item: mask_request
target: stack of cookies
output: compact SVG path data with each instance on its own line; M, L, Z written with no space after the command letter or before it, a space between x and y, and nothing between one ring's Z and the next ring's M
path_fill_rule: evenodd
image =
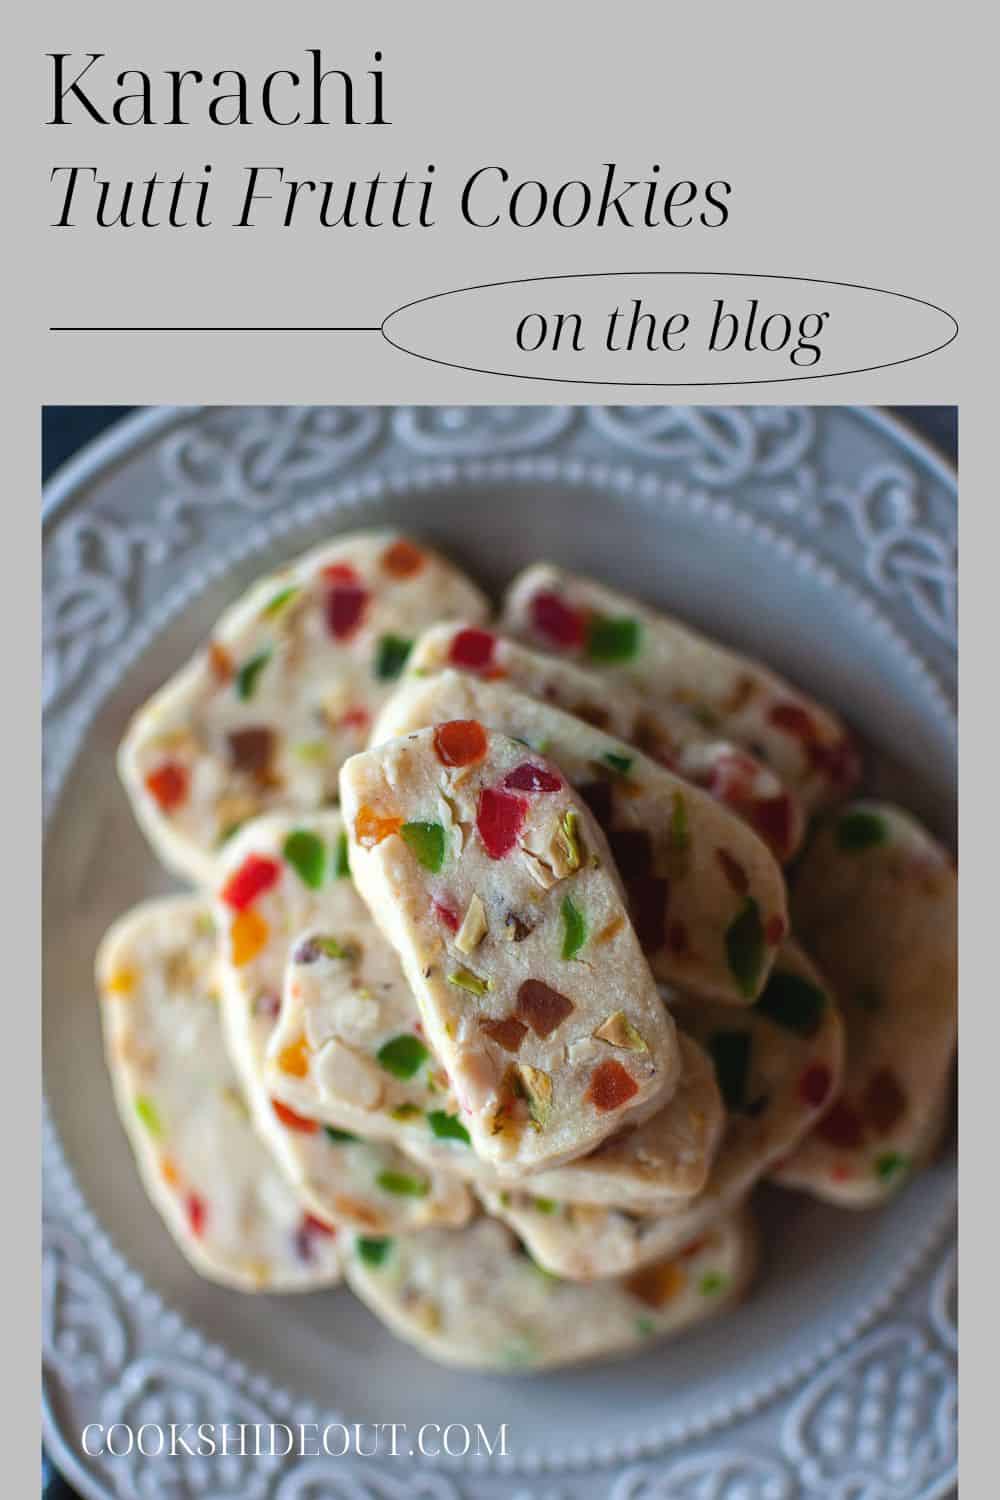
M198 892L140 905L113 926L97 958L107 1051L118 1103L149 1193L190 1262L210 1278L248 1290L303 1291L346 1281L398 1335L445 1362L495 1369L537 1368L626 1353L733 1305L756 1266L749 1197L764 1177L848 1206L879 1205L931 1156L947 1126L956 1012L956 880L951 860L906 812L852 797L862 768L842 723L767 669L592 581L536 564L512 582L496 622L482 593L432 549L392 532L344 535L256 584L220 621L205 648L134 717L119 765L138 818L163 862Z

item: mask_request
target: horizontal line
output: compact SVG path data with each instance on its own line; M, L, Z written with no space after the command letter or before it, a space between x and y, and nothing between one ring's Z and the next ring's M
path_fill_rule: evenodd
M100 326L78 325L51 325L48 331L63 333L81 332L89 333L279 333L380 332L380 326L315 326L293 325L284 326L266 325L203 325L181 326L106 325Z

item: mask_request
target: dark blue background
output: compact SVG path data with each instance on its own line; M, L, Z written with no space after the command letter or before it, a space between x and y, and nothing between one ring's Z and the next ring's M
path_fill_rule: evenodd
M42 477L46 480L83 446L113 423L137 409L132 407L67 406L44 408L42 414ZM953 462L957 461L958 412L956 407L926 407L910 406L889 409L917 430ZM43 1455L43 1500L77 1500L75 1494L53 1469Z

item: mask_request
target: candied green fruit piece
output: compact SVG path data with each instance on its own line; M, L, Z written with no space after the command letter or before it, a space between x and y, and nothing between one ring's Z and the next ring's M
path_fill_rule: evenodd
M380 681L392 681L397 679L401 674L411 651L413 643L411 639L392 634L388 634L381 637L376 645L375 674Z
M270 659L272 652L269 648L258 653L247 661L239 670L236 675L235 682L236 693L240 700L249 701L255 692L259 677Z
M442 1110L428 1112L427 1119L433 1134L437 1139L457 1140L466 1145L471 1145L471 1139L468 1131L455 1114Z
M440 871L444 862L445 852L445 831L443 825L435 822L414 821L403 824L400 829L401 836L420 864L433 874Z
M570 897L566 896L563 900L561 910L563 925L563 941L561 955L564 960L572 960L586 942L588 934L588 926L583 914Z
M641 636L640 622L630 617L609 617L595 616L590 623L587 641L587 653L592 661L604 663L617 663L631 660L638 654Z
M356 1242L356 1246L359 1257L365 1264L375 1268L383 1265L391 1252L393 1241L389 1238L359 1237Z
M430 1056L428 1049L418 1037L408 1033L403 1033L383 1044L376 1055L381 1066L398 1078L404 1080L411 1079Z
M326 865L326 851L324 843L316 834L304 829L296 829L289 834L283 845L283 855L286 862L292 866L304 884L313 889L318 889L323 883Z
M863 852L886 843L889 837L888 827L884 819L878 815L865 809L856 809L845 813L839 819L836 826L836 841L838 848L846 852Z

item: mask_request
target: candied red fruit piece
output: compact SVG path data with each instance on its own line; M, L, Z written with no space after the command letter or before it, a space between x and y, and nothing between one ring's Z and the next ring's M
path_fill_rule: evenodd
M779 859L785 859L791 851L794 823L792 800L786 792L775 796L754 798L744 807L740 808L754 829L769 846Z
M315 1134L319 1128L317 1121L304 1118L277 1099L272 1099L271 1101L274 1112L280 1122L288 1128L306 1134Z
M857 748L849 738L845 736L831 745L814 744L809 747L810 760L817 769L823 772L834 785L841 788L849 788L857 781L861 773L861 763Z
M170 812L184 803L187 799L189 786L189 773L186 767L175 761L166 761L146 776L145 785L150 794L164 812Z
M494 859L501 859L511 851L515 846L527 812L527 803L522 799L500 790L487 788L481 792L478 800L476 822L478 833L488 855Z
M446 927L454 933L458 931L460 924L460 916L455 910L444 903L433 899L432 904L434 912Z
M799 1093L804 1102L814 1108L819 1107L827 1097L831 1089L833 1080L831 1071L825 1064L813 1063L804 1070L799 1081Z
M330 586L325 600L325 614L328 631L336 640L348 640L359 627L370 596L368 591L361 583L354 569L346 564L332 564L323 569L323 576Z
M541 981L530 979L520 985L517 998L517 1016L529 1025L536 1034L543 1039L551 1035L574 1010L575 1006L568 998Z
M203 1234L207 1217L207 1206L204 1199L198 1194L194 1192L189 1192L186 1199L186 1210L189 1223L192 1233L198 1238Z
M771 724L807 745L814 743L817 738L816 726L810 714L800 705L788 702L777 702L771 708L768 715Z
M567 650L582 647L586 634L586 620L581 612L570 607L555 592L541 591L531 600L531 614L534 627L550 643Z
M230 877L220 892L220 899L235 911L244 911L256 898L274 885L281 876L281 863L271 858L251 853Z
M514 1016L492 1020L480 1020L480 1029L491 1039L507 1052L516 1053L519 1049L527 1030L526 1026Z
M455 720L437 726L434 732L434 746L439 759L445 766L462 767L474 764L483 759L487 752L488 744L486 732L477 720Z
M496 642L494 636L489 632L479 628L469 627L460 630L453 636L449 649L449 659L452 664L464 670L473 671L482 671L490 668Z
M592 1074L586 1098L597 1109L604 1112L619 1108L628 1102L638 1091L638 1085L624 1066L616 1060L608 1060L598 1065Z
M530 792L555 792L560 790L563 784L560 777L542 767L530 762L524 762L513 769L504 777L501 784L505 789Z

